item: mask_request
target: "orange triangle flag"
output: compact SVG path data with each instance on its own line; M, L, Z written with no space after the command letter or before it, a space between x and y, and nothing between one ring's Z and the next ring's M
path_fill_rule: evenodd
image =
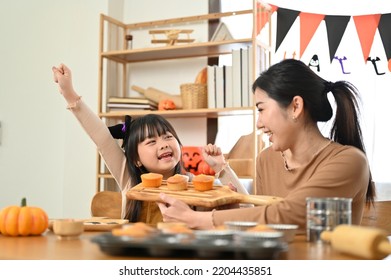
M365 63L367 62L374 38L375 33L379 23L380 18L381 14L377 14L373 15L369 15L353 16L354 21L358 35L360 41L363 54Z
M257 8L258 12L256 21L257 29L257 33L255 34L259 34L260 32L266 24L268 22L269 16L271 17L271 16L278 8L277 6L269 4L271 10L266 10L266 8L265 7L260 4L262 3L257 2Z
M317 29L323 19L324 19L325 15L318 14L314 14L301 12L299 16L300 18L300 56L301 58L303 54L308 45Z

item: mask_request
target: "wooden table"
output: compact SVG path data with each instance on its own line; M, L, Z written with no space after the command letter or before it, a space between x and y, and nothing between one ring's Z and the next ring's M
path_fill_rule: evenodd
M19 237L7 237L0 234L0 259L15 260L109 260L142 259L157 259L155 258L144 258L128 256L113 256L101 252L99 245L89 241L93 237L103 232L84 232L78 239L70 240L60 240L50 231L48 231L41 236ZM338 260L342 259L349 260L353 260L357 258L344 254L339 253L334 250L327 244L316 244L307 242L304 235L297 235L292 243L290 243L287 252L280 253L280 259L291 260L318 260L322 259L331 260Z

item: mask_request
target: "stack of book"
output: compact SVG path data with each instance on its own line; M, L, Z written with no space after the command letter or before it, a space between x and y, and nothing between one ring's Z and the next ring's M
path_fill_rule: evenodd
M208 65L207 70L208 108L230 108L249 107L253 106L253 101L252 84L254 80L253 66L255 62L253 58L253 47L251 46L232 50L231 61L226 65L219 66L215 65ZM255 65L257 73L262 70L262 69L260 61Z
M158 106L159 105L155 102L150 100L143 97L120 97L112 96L114 97L109 97L107 105L108 110L115 110L157 110Z

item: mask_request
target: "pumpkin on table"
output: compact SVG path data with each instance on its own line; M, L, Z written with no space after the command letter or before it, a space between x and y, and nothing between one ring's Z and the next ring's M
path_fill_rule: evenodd
M24 197L22 200L21 206L10 206L3 208L0 212L0 233L7 236L22 236L39 235L43 233L48 227L48 217L45 211L38 207L31 207L26 205L26 200Z

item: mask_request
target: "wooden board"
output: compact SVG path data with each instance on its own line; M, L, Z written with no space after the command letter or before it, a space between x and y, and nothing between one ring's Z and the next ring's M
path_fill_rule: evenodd
M284 199L275 196L249 195L241 194L233 191L227 186L214 186L212 190L203 192L195 190L192 184L190 182L187 190L181 191L174 191L168 190L167 185L163 183L159 188L146 188L140 183L127 192L127 198L133 200L150 201L161 202L159 194L163 192L188 204L189 205L207 207L211 208L229 204L244 203L258 205L266 205L278 202Z
M110 231L114 228L122 226L121 225L129 223L129 221L125 219L113 219L101 217L94 217L92 218L84 221L84 230L87 231Z
M116 227L120 227L121 225L129 223L129 221L125 219L112 219L104 217L93 217L89 219L82 219L84 223L84 231L111 231L112 229ZM53 230L53 221L56 219L50 219L48 228L49 230Z

